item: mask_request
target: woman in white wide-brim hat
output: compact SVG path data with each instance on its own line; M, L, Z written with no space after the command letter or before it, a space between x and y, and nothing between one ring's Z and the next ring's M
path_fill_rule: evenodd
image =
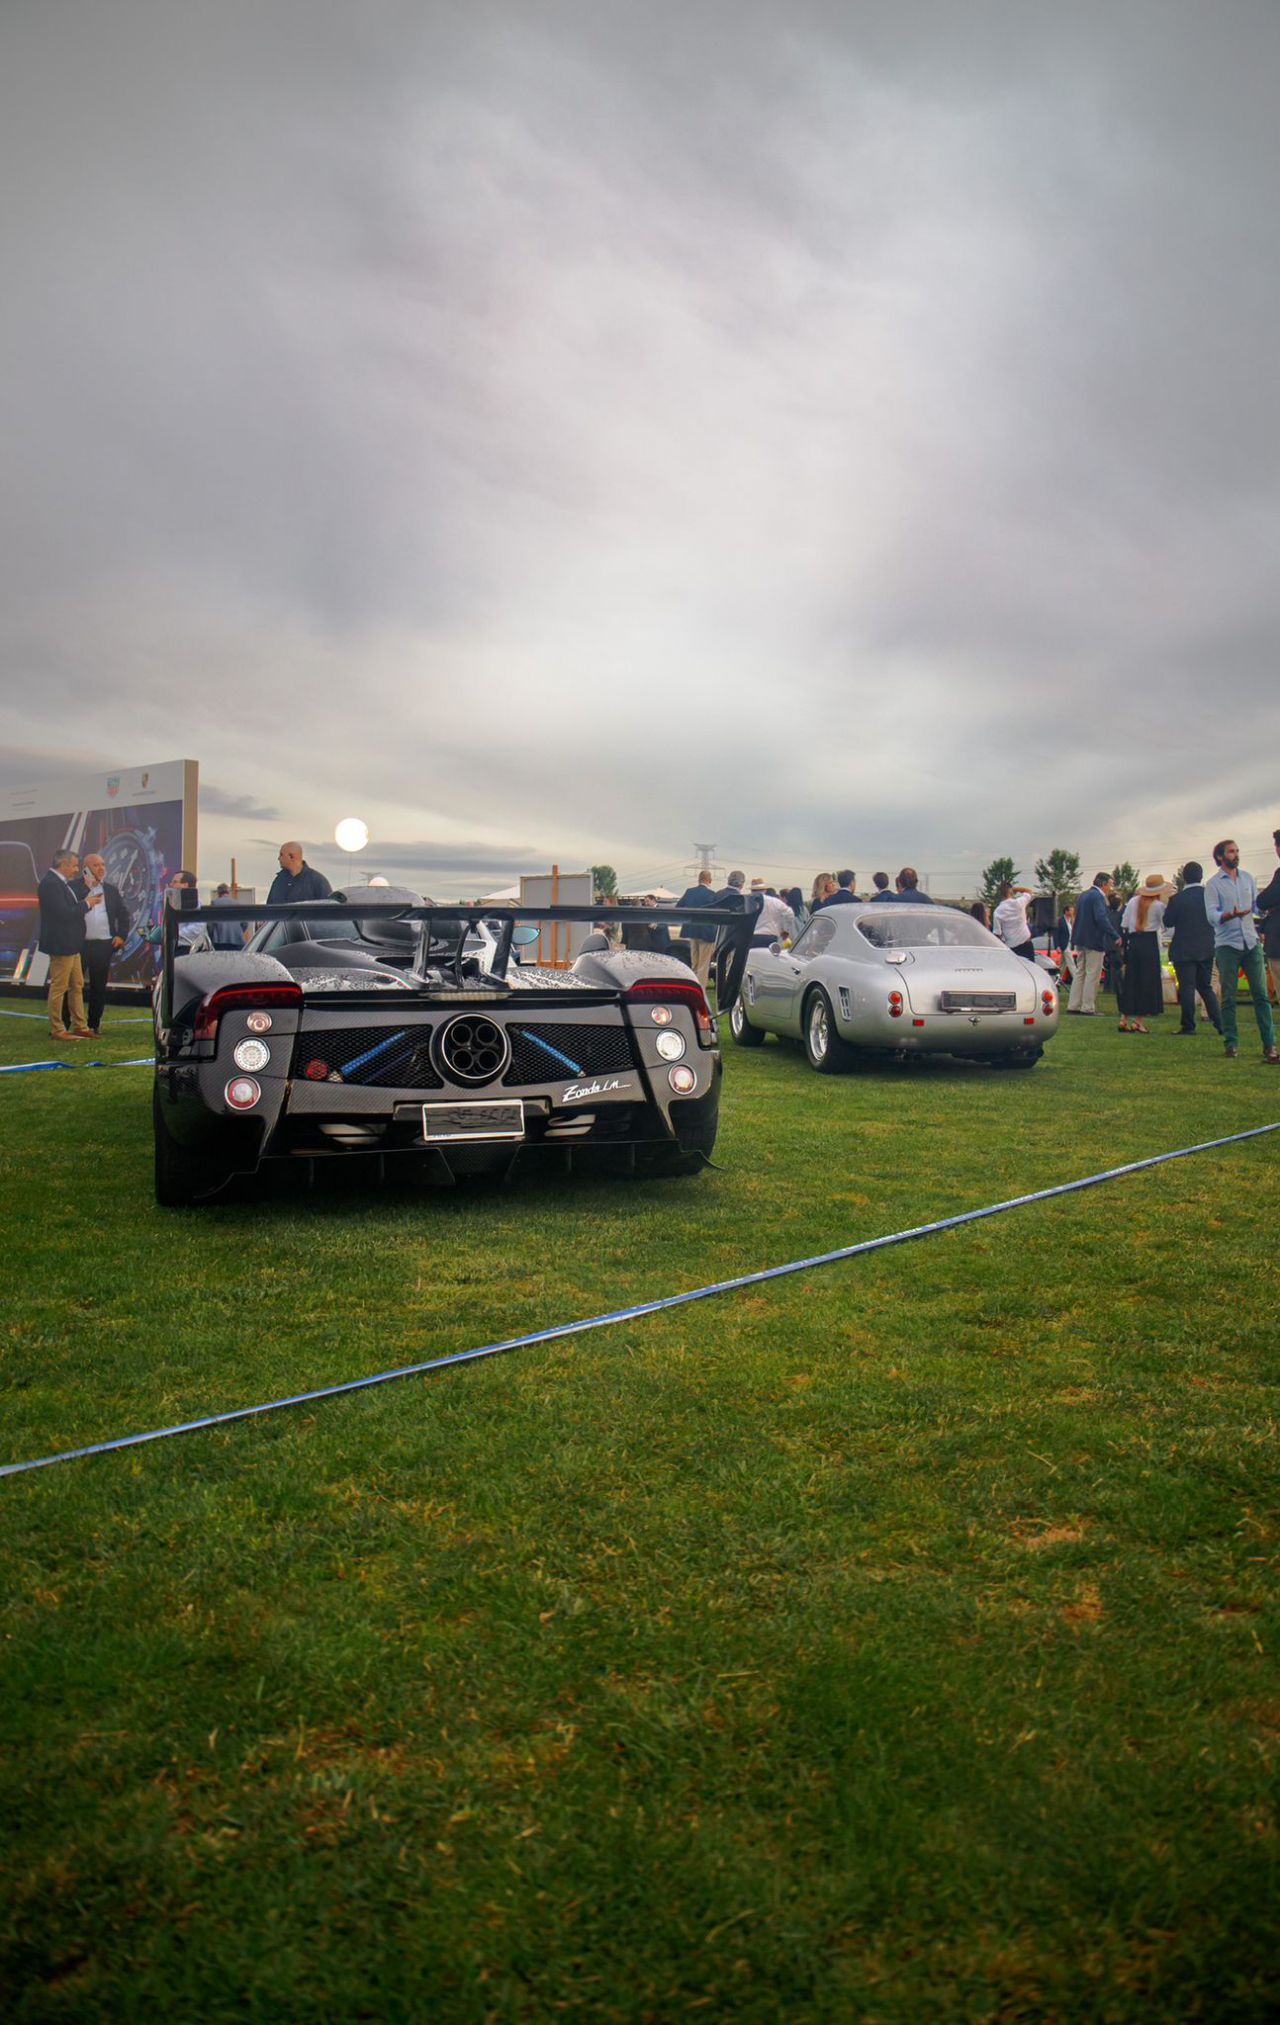
M1151 873L1127 904L1120 923L1125 940L1124 972L1119 992L1120 1032L1148 1033L1145 1019L1162 1015L1164 1009L1159 937L1166 902L1174 889L1160 873Z

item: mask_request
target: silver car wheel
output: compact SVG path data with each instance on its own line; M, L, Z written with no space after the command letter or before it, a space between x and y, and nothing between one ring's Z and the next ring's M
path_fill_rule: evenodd
M818 995L812 1002L809 1018L809 1040L811 1054L815 1062L825 1061L830 1045L830 1026L827 1004L824 996Z
M729 1017L730 1032L737 1046L748 1049L761 1047L766 1036L763 1031L754 1027L747 1016L743 999L740 996L735 1002Z

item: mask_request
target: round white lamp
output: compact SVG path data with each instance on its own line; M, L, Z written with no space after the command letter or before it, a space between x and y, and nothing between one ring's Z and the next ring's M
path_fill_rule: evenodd
M345 852L355 853L364 849L369 841L369 830L365 822L357 817L348 817L340 820L336 825L334 835L336 844Z

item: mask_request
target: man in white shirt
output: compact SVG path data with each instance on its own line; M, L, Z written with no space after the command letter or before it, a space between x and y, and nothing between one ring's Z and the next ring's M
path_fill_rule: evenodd
M1001 888L1001 899L994 911L991 929L1012 952L1030 962L1035 962L1035 950L1027 919L1027 907L1032 896L1031 890L1006 881Z
M1237 994L1239 973L1243 970L1249 985L1263 1047L1264 1060L1271 1065L1280 1065L1275 1026L1268 999L1265 964L1254 921L1258 895L1254 877L1240 866L1238 844L1227 838L1214 846L1213 856L1219 870L1205 887L1206 911L1215 932L1215 953L1219 976L1225 1054L1234 1060L1238 1052Z
M798 932L796 918L791 908L775 894L768 891L761 880L753 880L751 889L753 897L760 897L761 907L752 941L752 947L767 947L775 941L793 942Z
M123 948L129 929L128 912L117 887L105 879L106 865L101 854L90 852L84 856L82 873L72 881L72 890L78 895L85 909L85 942L83 954L87 1004L87 1028L95 1037L99 1034L105 1005L110 966L115 955Z

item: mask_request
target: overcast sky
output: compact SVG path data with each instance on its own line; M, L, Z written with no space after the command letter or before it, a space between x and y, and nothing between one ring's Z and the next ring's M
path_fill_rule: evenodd
M1053 844L1162 871L1231 830L1261 870L1280 814L1279 122L1280 8L1273 0L1077 0L632 2L467 0L5 0L0 12L1 773L11 782L187 755L201 762L201 876L265 876L288 835L336 876L335 819L362 814L374 835L365 865L445 895L547 865L609 860L631 885L678 881L696 839L747 868L805 880L822 865L919 866L950 891L1003 850L1024 867Z

